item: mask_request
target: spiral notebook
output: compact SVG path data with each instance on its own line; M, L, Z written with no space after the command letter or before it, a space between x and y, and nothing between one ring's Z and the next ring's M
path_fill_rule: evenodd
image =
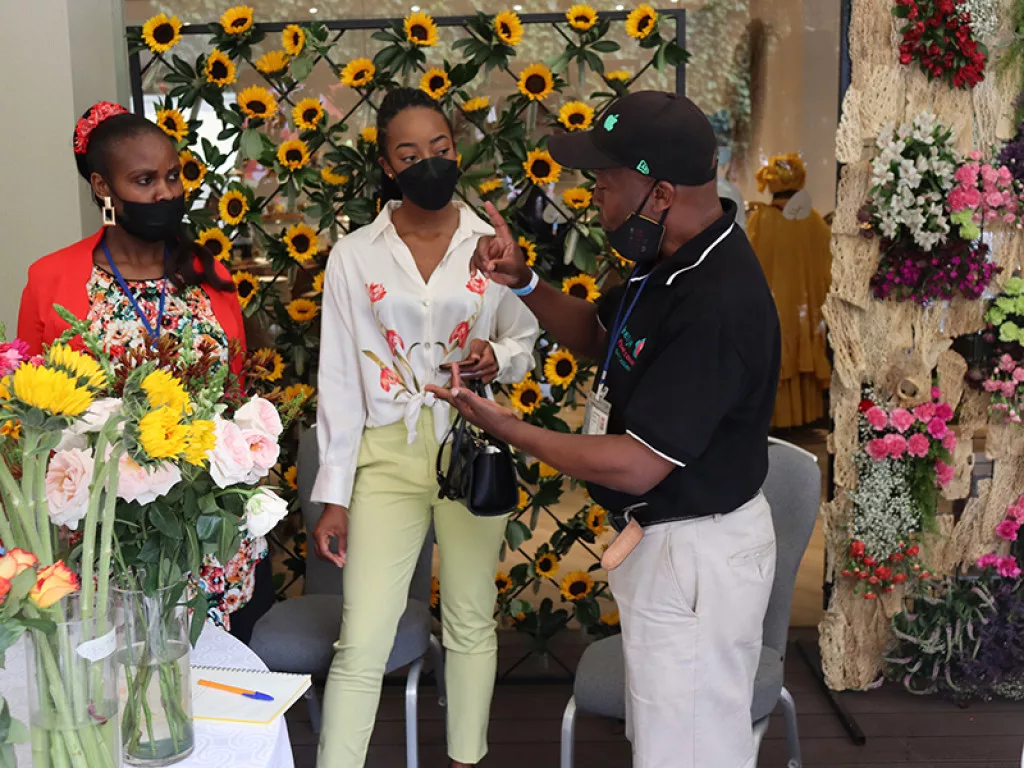
M312 678L308 675L281 673L265 671L196 666L191 666L191 673L193 718L197 720L239 724L269 725L286 712L310 687ZM244 696L199 685L198 680L206 680L266 694L273 697L273 701L259 701Z

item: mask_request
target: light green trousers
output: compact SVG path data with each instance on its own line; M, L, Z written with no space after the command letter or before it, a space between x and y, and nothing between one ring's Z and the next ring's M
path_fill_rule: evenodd
M438 449L431 412L424 409L419 418L418 439L410 446L404 423L364 431L349 518L348 555L343 574L344 604L342 626L325 692L324 715L317 764L319 768L363 768L378 708L383 675L400 619L406 607L410 581L432 518L440 554L440 581L443 635L446 663L448 751L453 760L475 765L486 755L487 728L496 670L495 573L507 518L476 518L461 504L438 499L435 464Z

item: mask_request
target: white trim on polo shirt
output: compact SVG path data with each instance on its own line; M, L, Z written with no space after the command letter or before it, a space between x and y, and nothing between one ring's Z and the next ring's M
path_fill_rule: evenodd
M713 249L717 246L732 232L736 225L734 221L725 232L724 232L712 243L707 247L695 263L689 266L682 268L671 275L666 282L666 285L671 285L677 276L683 273L699 266Z
M685 468L686 464L676 459L675 459L656 449L633 432L628 430L627 429L626 434L638 442L663 459L681 468Z

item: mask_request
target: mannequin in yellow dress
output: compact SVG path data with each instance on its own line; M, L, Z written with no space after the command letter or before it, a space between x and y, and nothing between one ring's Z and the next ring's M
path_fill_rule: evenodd
M804 189L806 173L802 160L795 154L774 156L756 175L759 191L770 191L773 197L771 204L753 203L748 214L747 233L773 292L780 318L782 345L780 381L772 423L773 428L792 428L816 421L824 415L824 391L828 386L831 371L826 352L826 331L821 309L830 285L831 270L830 227L811 205L810 197Z

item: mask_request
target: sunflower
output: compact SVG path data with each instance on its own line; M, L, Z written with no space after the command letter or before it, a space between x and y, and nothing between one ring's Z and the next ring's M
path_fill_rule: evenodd
M7 419L0 428L0 436L8 437L17 442L21 436L21 422L17 419Z
M439 100L445 95L451 86L451 82L447 73L443 70L439 68L431 68L423 74L420 83L420 88L434 99Z
M216 258L225 263L230 262L232 244L230 240L221 229L214 227L202 231L199 236L196 242L201 246L205 246L210 253Z
M518 499L517 508L520 510L525 510L532 503L532 499L526 490L521 487L518 490Z
M538 576L543 577L552 577L556 575L559 569L559 559L557 555L549 552L539 555L534 563L534 569Z
M251 118L267 119L277 111L277 101L273 94L265 88L258 86L250 86L241 91L238 95L237 100L240 109Z
M467 113L473 113L488 109L490 106L490 102L489 97L478 97L468 100L462 104L462 110Z
M555 162L548 151L536 149L530 151L523 166L529 179L535 184L544 185L558 182L561 171L561 166Z
M529 66L522 71L518 79L518 90L530 99L536 101L542 100L552 93L554 86L554 78L549 68L540 62Z
M510 400L513 407L518 411L524 414L530 414L534 412L540 404L542 396L541 390L538 384L529 376L514 386L510 395Z
M219 213L222 220L228 225L235 226L241 223L246 216L249 210L249 203L245 194L238 190L230 190L221 197L219 204Z
M287 486L293 491L298 489L297 482L297 465L291 465L284 473L283 478Z
M532 242L522 235L518 239L517 243L523 252L525 257L526 265L530 267L534 266L536 264L537 256L537 246Z
M253 8L246 6L237 6L228 10L221 16L220 23L225 33L231 35L240 35L250 30L253 25Z
M570 131L584 131L590 128L593 120L594 112L593 108L583 102L577 101L571 101L563 105L560 110L558 120L560 124Z
M252 273L245 271L237 271L232 276L235 285L239 303L242 309L245 309L258 292L259 288L259 282L257 277Z
M430 15L420 12L410 14L404 19L404 27L407 40L416 45L428 47L435 46L438 41L438 30L436 24Z
M319 124L324 119L324 110L319 100L315 98L306 98L298 102L292 111L292 116L297 128L304 131L311 131L316 130Z
M328 168L323 168L321 171L321 178L328 184L335 186L340 186L346 184L350 179L349 175L339 174Z
M512 581L509 575L499 570L495 576L495 585L499 594L506 594L513 586Z
M605 73L604 77L608 81L616 81L625 83L632 79L633 76L631 72L627 70L616 70Z
M596 535L600 535L607 531L607 527L606 523L607 517L607 511L602 507L598 505L592 505L587 511L585 519L586 525L589 530Z
M90 390L77 384L77 378L61 370L56 370L46 366L20 365L9 378L10 382L8 389L15 397L27 406L37 408L51 415L76 417L87 410L92 403L93 396Z
M590 206L592 198L591 192L584 188L574 188L566 190L563 194L563 202L569 207L575 210L584 210Z
M303 222L292 226L287 229L284 236L284 241L287 247L288 255L297 262L301 263L314 256L318 248L318 237L316 231Z
M306 35L303 29L297 25L292 24L287 26L282 33L282 46L289 55L293 56L297 56L302 53L306 39Z
M567 600L575 602L587 597L591 592L593 588L593 580L588 573L581 571L575 571L566 575L561 583L560 591L562 596Z
M214 50L206 60L205 71L207 82L220 86L224 86L229 85L235 82L237 73L235 65L227 55L218 50Z
M376 144L378 139L378 133L377 128L373 126L369 126L362 129L359 137L365 142L371 144Z
M316 303L309 299L299 298L293 300L286 305L287 312L293 321L301 323L308 322L315 318L318 313L319 309Z
M310 160L310 154L306 142L300 139L291 139L282 143L279 147L277 153L277 158L280 164L291 171L299 170L307 165Z
M191 411L190 399L180 380L165 370L158 369L144 376L140 386L146 394L150 406L154 408L168 407L178 416Z
M595 9L588 5L580 4L571 7L566 13L566 17L571 27L576 30L583 32L588 31L596 25L598 20L598 15Z
M499 40L506 45L513 47L517 46L523 40L524 29L518 14L513 11L503 11L496 16L493 23L495 32Z
M185 449L183 455L186 462L195 466L201 466L206 463L208 454L216 445L215 425L213 421L205 420L194 420L189 425L185 437Z
M576 359L568 349L560 349L549 355L545 363L544 371L546 379L553 385L567 388L577 376L578 366Z
M657 24L658 18L658 14L651 5L644 3L635 8L628 16L626 22L626 31L629 36L635 39L640 40L647 38L654 30Z
M271 76L281 74L287 69L290 58L286 52L281 50L273 50L264 54L256 61L255 65L258 71L266 75Z
M266 374L260 377L266 381L273 382L280 380L283 376L286 367L282 356L278 351L267 348L262 348L258 353L261 358L265 359L267 363L266 370Z
M371 60L367 58L357 58L345 65L340 75L340 81L343 85L355 88L365 87L373 81L376 71L375 66Z
M312 282L312 289L315 294L321 294L323 293L325 278L325 272L321 270L314 278Z
M556 469L550 465L544 462L538 462L538 471L540 479L550 479L557 478L561 473Z
M142 39L150 50L155 53L165 53L180 42L182 38L180 31L182 24L176 15L170 17L162 13L152 17L145 22L142 31Z
M64 344L56 344L51 346L47 354L47 363L74 377L79 385L85 386L95 389L103 388L107 383L107 376L102 367L91 357Z
M181 166L181 180L186 193L190 194L200 188L207 172L207 167L188 150L185 150L179 153L179 159Z
M480 194L485 196L499 189L503 186L503 181L499 178L491 178L479 184L477 188Z
M164 132L176 142L180 142L187 137L189 130L188 122L184 117L181 112L175 109L162 109L157 111L155 122Z
M614 609L601 615L599 620L602 625L613 627L620 625L620 617L618 609Z
M138 423L138 443L151 459L164 459L173 458L185 453L189 428L181 423L180 414L170 407L163 406L150 411Z
M567 278L563 280L562 289L563 293L592 302L595 302L601 295L600 291L594 278L587 274L580 274L573 277Z
M314 396L315 390L310 385L302 383L296 383L285 388L282 395L284 402L289 403L297 402L300 405L304 404Z

